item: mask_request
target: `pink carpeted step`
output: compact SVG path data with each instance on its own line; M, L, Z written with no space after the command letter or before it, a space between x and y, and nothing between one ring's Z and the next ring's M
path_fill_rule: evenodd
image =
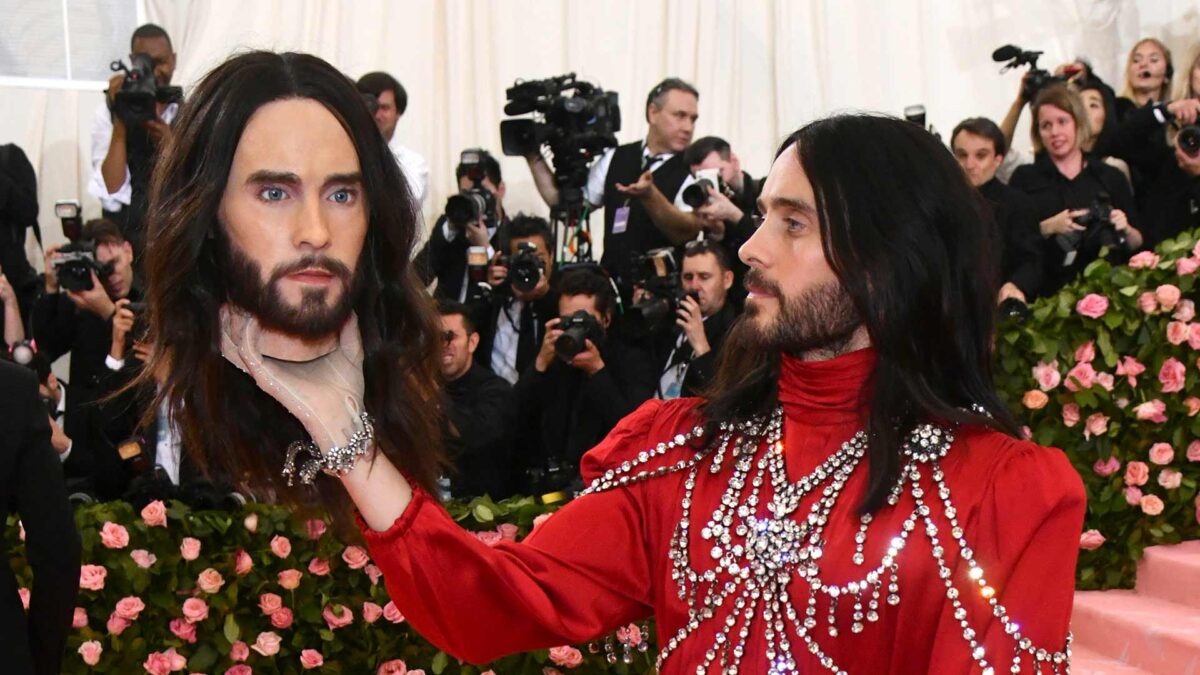
M1176 675L1200 675L1200 612L1190 607L1124 590L1076 592L1072 625L1076 646L1151 672Z
M1071 671L1072 675L1153 675L1152 673L1114 659L1109 658L1086 648L1073 645L1072 650Z
M1200 613L1200 539L1169 546L1157 546L1146 548L1143 560L1139 563L1136 587L1139 594L1160 598L1174 603L1188 606Z

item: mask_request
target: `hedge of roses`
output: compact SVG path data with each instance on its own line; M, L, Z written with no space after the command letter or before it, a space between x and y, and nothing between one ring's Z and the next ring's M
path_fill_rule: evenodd
M1200 501L1196 494L1200 475L1200 321L1196 318L1197 282L1200 254L1196 231L1161 244L1156 251L1136 254L1127 265L1114 266L1103 260L1093 262L1079 279L1055 296L1034 303L1030 321L1003 326L998 342L998 385L1031 429L1035 442L1063 449L1083 478L1088 494L1088 508L1081 544L1077 583L1080 590L1134 586L1137 564L1146 546L1200 538Z
M613 665L601 644L560 647L506 657L482 668L460 663L415 634L387 595L380 572L362 546L343 544L321 520L298 520L284 508L254 504L239 512L195 511L178 502L152 502L139 512L127 503L117 502L78 507L76 517L83 548L79 598L63 664L63 673L202 673L231 675L321 673L376 673L383 675L522 673L643 673L652 670L654 654L647 643L652 628L628 626L612 638ZM522 538L554 509L525 497L497 502L483 497L468 504L452 503L447 508L462 525L488 544ZM28 604L31 574L17 540L23 538L19 523L10 517L6 531L23 600Z

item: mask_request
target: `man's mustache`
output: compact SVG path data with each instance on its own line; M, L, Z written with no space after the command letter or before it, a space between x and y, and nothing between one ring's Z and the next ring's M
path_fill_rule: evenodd
M755 289L764 291L776 297L782 297L782 293L778 284L769 280L757 269L751 268L745 275L743 284L747 290Z
M276 266L271 276L270 283L273 284L285 277L305 270L318 269L325 271L334 276L348 286L351 279L352 274L348 267L343 263L335 259L325 256L307 255L293 262Z

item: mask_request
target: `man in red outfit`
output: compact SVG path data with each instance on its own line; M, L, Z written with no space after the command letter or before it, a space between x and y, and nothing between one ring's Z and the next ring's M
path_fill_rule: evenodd
M253 307L226 306L219 318L222 355L301 422L308 435L286 455L285 476L302 483L333 484L318 473L336 475L359 512L359 524L393 598L414 628L453 655L479 664L507 653L591 639L653 613L657 619L661 672L880 673L1065 672L1074 565L1084 506L1082 483L1061 453L1023 440L990 383L996 237L961 170L937 140L916 126L889 118L855 115L815 121L784 141L759 200L763 223L739 253L749 266L747 318L735 328L709 398L646 402L582 461L589 491L559 511L522 543L489 547L460 529L406 468L391 426L374 433L379 392L365 386L359 322L347 318L329 351L302 359L304 341L284 330L266 334ZM386 410L425 411L425 398L383 401ZM206 124L204 110L183 117L183 135ZM250 163L274 164L269 144ZM239 143L254 143L253 116Z

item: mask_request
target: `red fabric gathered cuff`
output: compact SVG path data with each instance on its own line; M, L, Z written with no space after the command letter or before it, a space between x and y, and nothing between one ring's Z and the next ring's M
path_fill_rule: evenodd
M354 514L356 522L366 541L370 545L386 544L402 538L412 526L424 506L433 500L426 491L410 480L413 495L411 501L399 517L385 531L377 531L371 528L362 517L360 512L356 509Z

